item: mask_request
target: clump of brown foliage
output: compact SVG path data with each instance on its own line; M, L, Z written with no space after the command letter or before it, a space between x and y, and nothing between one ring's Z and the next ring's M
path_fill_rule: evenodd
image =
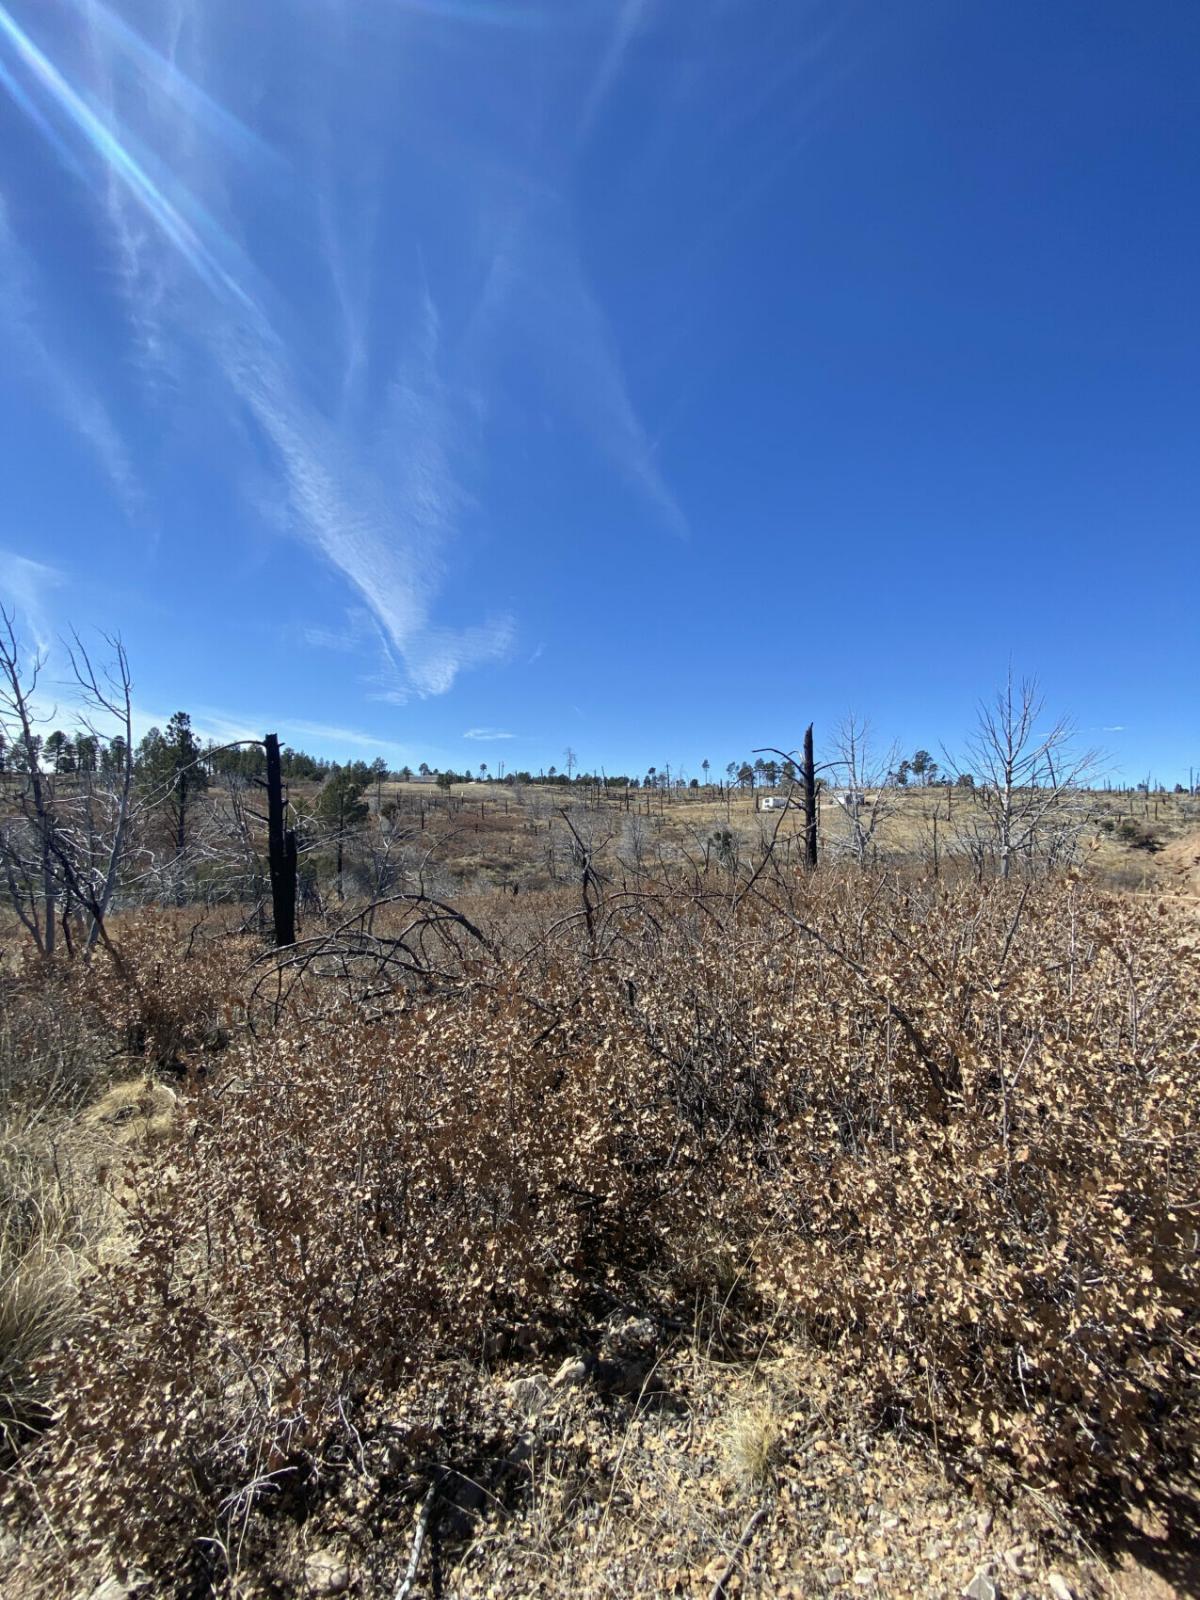
M403 972L352 993L336 963L302 973L266 1037L240 1039L189 1093L167 1149L131 1159L122 1181L129 1247L89 1282L85 1324L50 1361L61 1415L31 1469L55 1522L81 1551L121 1536L120 1558L177 1584L243 1560L258 1508L300 1512L351 1453L386 1433L397 1482L498 1450L495 1423L473 1409L483 1365L560 1347L614 1305L685 1314L696 1287L697 1240L717 1240L744 1267L740 1288L778 1332L818 1340L868 1382L879 1412L925 1425L962 1460L999 1451L1023 1477L1075 1497L1154 1491L1197 1446L1197 1181L1200 1128L1200 970L1196 924L1167 905L1120 900L1067 881L1022 889L779 875L736 890L715 878L604 899L585 880L585 906L534 934L509 926L500 942L467 941L453 976L444 960L436 993ZM178 966L148 935L136 960L164 992L193 981L210 997L229 991L228 943Z
M114 1038L123 1053L144 1057L150 1067L175 1067L199 1053L222 1050L244 1009L245 944L211 929L204 937L194 914L156 910L122 916L107 950L75 973L76 1005Z

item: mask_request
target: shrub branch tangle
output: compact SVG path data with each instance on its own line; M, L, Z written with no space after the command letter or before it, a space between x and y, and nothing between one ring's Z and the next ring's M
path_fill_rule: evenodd
M232 1525L267 1528L255 1507L299 1505L325 1491L352 1442L387 1436L404 1472L422 1482L498 1448L481 1417L481 1364L563 1347L613 1304L686 1316L706 1240L746 1261L745 1286L780 1338L798 1334L842 1353L883 1411L929 1428L964 1462L999 1452L1026 1479L1074 1497L1155 1492L1197 1444L1197 1142L1200 1135L1200 994L1195 923L1171 907L1111 898L1071 881L985 888L760 870L750 893L717 871L606 895L581 844L584 905L470 928L430 902L378 908L370 926L342 924L311 960L292 950L269 1028L230 1047L218 1074L194 1088L169 1151L125 1174L129 1250L89 1282L83 1329L49 1363L61 1419L29 1466L55 1524L83 1551L123 1529L124 1551L169 1587L194 1580L197 1561L234 1561ZM159 961L162 993L229 995L229 941L164 958L161 932L129 961ZM106 964L90 976L97 1004L132 993Z

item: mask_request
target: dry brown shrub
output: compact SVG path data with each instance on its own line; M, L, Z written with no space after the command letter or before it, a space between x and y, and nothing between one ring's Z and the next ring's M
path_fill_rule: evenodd
M1078 1497L1161 1486L1195 1447L1200 1000L1196 925L1179 912L1059 883L1021 891L822 877L760 886L736 906L728 890L657 891L541 923L527 952L463 970L460 993L422 1000L397 983L389 1015L373 1022L354 1004L285 1007L273 1038L234 1046L210 1080L193 1086L163 1150L129 1158L129 1254L93 1279L86 1328L50 1365L63 1413L38 1466L42 1496L78 1550L98 1549L120 1529L122 1561L140 1560L166 1585L238 1562L256 1507L299 1513L387 1421L396 1481L500 1451L502 1427L476 1408L480 1366L516 1350L567 1348L615 1304L689 1312L714 1239L725 1242L729 1289L777 1329L821 1341L867 1385L880 1412L922 1424L961 1459L999 1451L1026 1479ZM231 986L228 946L180 967L210 1007Z
M44 1392L32 1373L35 1364L69 1328L75 1311L75 1264L82 1231L70 1188L51 1182L40 1161L5 1138L0 1147L0 1462L7 1460L31 1428L36 1428L43 1419Z
M247 941L222 937L216 925L203 935L192 917L160 911L124 916L113 930L112 948L98 948L90 965L75 968L77 1003L83 1012L112 1033L126 1053L144 1057L153 1066L177 1068L201 1054L220 1050L227 1043L243 1011L242 981L247 959Z
M73 1325L76 1312L76 1285L82 1265L103 1224L104 1205L96 1190L93 1167L67 1133L80 1108L95 1094L107 1071L105 1041L75 1005L74 974L49 965L28 946L7 947L0 971L0 1461L44 1419L45 1386L36 1379L33 1367Z
M64 1406L53 1491L82 1548L115 1525L127 1530L126 1550L151 1564L191 1550L197 1536L220 1537L222 1516L276 1474L308 1480L369 1398L426 1385L439 1363L503 1348L519 1327L540 1323L548 1340L584 1315L590 1298L662 1247L642 1221L654 1193L640 1169L639 1151L664 1147L670 1126L635 1075L609 1079L604 1065L609 1043L586 1007L571 1021L563 1048L536 1047L520 997L503 990L414 1009L385 1028L348 1018L340 1029L282 1031L270 1048L232 1052L217 1083L195 1087L164 1166L131 1163L125 1177L134 1257L108 1270L94 1287L90 1330L63 1370ZM414 1429L413 1459L428 1455L433 1433ZM470 1382L451 1383L462 1405Z
M788 1227L763 1254L763 1274L823 1335L874 1376L881 1397L970 1451L1002 1451L1029 1477L1082 1497L1105 1487L1136 1494L1186 1460L1196 1438L1197 1187L1200 997L1195 926L1162 906L1150 911L1067 887L1045 890L1022 904L1015 894L931 896L907 925L883 927L871 950L872 983L917 1021L953 1086L946 1106L934 1105L911 1047L889 1039L888 1009L838 1008L821 1067L806 1073L805 1101L790 1124L780 1191L788 1197Z

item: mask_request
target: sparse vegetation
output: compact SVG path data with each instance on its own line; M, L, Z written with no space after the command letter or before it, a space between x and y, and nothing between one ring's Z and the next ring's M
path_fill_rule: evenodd
M8 1111L0 1149L0 1405L22 1584L53 1595L114 1571L156 1595L370 1591L420 1566L427 1537L463 1593L533 1592L545 1561L571 1565L579 1591L751 1583L768 1593L773 1561L816 1558L795 1487L819 1454L848 1450L869 1482L885 1449L906 1453L907 1472L949 1472L1007 1508L1016 1541L1023 1494L1054 1510L1053 1549L1069 1554L1063 1528L1099 1540L1120 1516L1161 1514L1177 1543L1190 1523L1197 1411L1200 950L1187 851L1194 796L1106 796L1061 779L1062 725L1038 741L1030 694L1000 700L991 723L1009 778L976 759L976 782L943 782L928 752L871 763L862 722L848 722L821 797L824 865L810 869L792 756L742 763L716 793L653 773L636 789L581 777L568 749L566 783L403 783L382 769L292 762L288 814L302 862L298 939L273 949L263 819L251 802L262 750L199 751L183 713L133 759L88 735L34 744L6 793L13 943L0 976L0 1067ZM641 1477L688 1510L639 1525ZM1148 895L1105 887L1136 858Z
M389 906L311 949L311 959L271 955L270 1006L250 1002L263 967L255 937L137 913L115 935L123 959L82 978L79 999L114 1044L189 1070L177 1108L122 1090L156 1135L126 1144L104 1181L120 1201L122 1243L59 1291L58 1224L38 1223L37 1262L47 1306L10 1345L56 1418L10 1487L10 1511L36 1520L40 1502L71 1551L70 1573L113 1563L151 1575L157 1592L192 1592L236 1572L243 1590L287 1589L297 1529L327 1520L344 1491L367 1499L350 1554L369 1566L403 1527L404 1484L482 1483L493 1511L459 1505L458 1560L483 1562L476 1536L537 1492L521 1441L530 1426L506 1410L494 1381L543 1383L564 1359L634 1424L682 1328L735 1364L807 1349L844 1371L862 1416L918 1432L960 1471L1029 1483L1067 1507L1099 1509L1168 1497L1196 1445L1196 1191L1200 1026L1196 923L1185 907L1123 900L1070 878L1024 888L901 882L858 872L806 878L772 860L756 881L715 864L699 879L662 871L583 907L566 891L493 905L475 931ZM713 1448L744 1496L788 1472L788 1431L768 1390L753 1388L713 1423ZM555 1471L587 1500L596 1482L560 1459Z

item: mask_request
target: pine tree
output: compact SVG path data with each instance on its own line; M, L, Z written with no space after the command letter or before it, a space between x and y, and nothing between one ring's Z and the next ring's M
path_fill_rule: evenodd
M192 730L190 716L180 710L172 716L165 732L152 727L140 744L138 756L138 773L142 788L153 801L160 801L170 824L177 855L182 855L187 845L188 827L194 801L208 788L209 775L202 761L202 750Z
M333 837L336 848L336 880L339 899L344 899L343 877L344 849L346 837L365 822L369 814L369 808L363 797L363 787L352 770L347 768L335 768L323 786L317 800L316 815L325 828Z

